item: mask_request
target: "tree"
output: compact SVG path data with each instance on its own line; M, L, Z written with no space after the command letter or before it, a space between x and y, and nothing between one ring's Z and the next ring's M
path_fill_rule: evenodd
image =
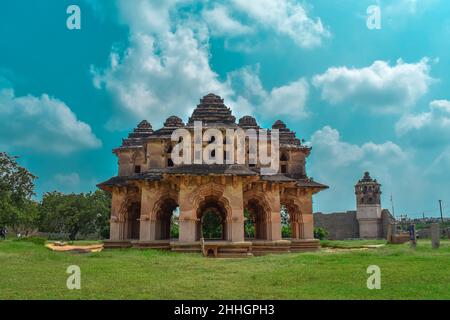
M99 237L109 234L109 217L111 200L109 194L103 191L98 190L92 193L70 194L63 194L57 191L46 193L43 197L39 210L42 231L68 234L69 240L74 240L78 234L84 235L95 234Z
M89 194L88 195L88 200L90 200L93 207L93 209L96 213L96 217L94 225L95 233L101 238L109 238L110 232L110 223L109 223L111 208L111 193L102 190L98 190L94 192Z
M202 233L204 238L207 239L221 239L223 234L223 230L222 219L220 215L216 212L212 211L208 211L203 215L202 222Z
M37 204L31 199L34 194L34 181L37 177L32 174L26 169L20 166L17 162L18 157L11 156L4 152L0 152L0 226L9 226L16 230L23 230L26 234L37 226Z
M281 209L280 213L281 223L282 230L281 230L283 239L284 238L288 238L292 237L292 231L290 223L290 216L288 211L286 207L283 206Z
M245 219L244 226L245 237L250 238L254 238L255 236L255 230L254 217L246 207L244 210L244 215Z

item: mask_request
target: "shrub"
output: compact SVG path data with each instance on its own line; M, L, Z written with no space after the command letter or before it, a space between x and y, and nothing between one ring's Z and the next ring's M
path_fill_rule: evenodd
M326 239L328 235L328 233L325 229L320 227L316 227L315 229L314 227L314 238L321 240Z

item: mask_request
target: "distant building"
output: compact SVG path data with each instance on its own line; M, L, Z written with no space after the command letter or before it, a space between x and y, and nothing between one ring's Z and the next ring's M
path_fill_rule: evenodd
M375 180L371 178L369 172L365 172L364 176L355 186L355 190L357 209L356 219L358 220L359 226L359 237L362 238L374 239L382 237L381 204L381 185Z
M386 238L387 234L387 226L395 220L388 210L381 208L381 186L376 179L372 179L369 172L365 172L363 178L359 180L355 186L356 206L357 211L351 211L327 214L319 213L314 213L314 226L326 229L329 233L328 238L334 240L339 240L355 238L372 239L377 239Z

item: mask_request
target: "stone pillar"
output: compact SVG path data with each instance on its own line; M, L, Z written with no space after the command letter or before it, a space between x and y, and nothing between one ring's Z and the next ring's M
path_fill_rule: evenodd
M112 204L111 208L110 229L110 240L115 241L125 240L124 239L123 231L124 217L120 214L126 199L126 193L118 188L114 188L112 192Z
M299 229L300 233L299 235L301 239L314 239L314 225L313 221L312 194L308 192L305 196L302 197L301 201L300 210L301 218L299 222Z
M290 222L291 226L291 238L294 239L300 239L300 226L298 222L296 221L292 221Z
M198 220L196 214L197 214L189 197L192 192L192 190L187 183L182 182L180 186L179 203L180 216L179 217L179 242L192 242L196 241L197 235L197 224Z
M227 234L227 240L234 242L243 242L245 237L244 232L244 214L243 195L243 191L242 182L241 178L234 177L233 179L235 179L231 185L226 185L223 196L227 199L231 208L231 216L227 217L227 226L226 230Z
M440 231L440 227L438 223L432 223L430 227L431 234L432 248L434 249L438 249L440 246L440 236L441 238Z
M180 208L179 229L179 242L192 242L196 241L196 227L198 219L192 217L196 214L192 212L194 210L189 210L185 211L181 210L181 206Z
M156 202L160 196L160 193L151 188L149 184L143 184L141 188L141 202L140 225L140 241L151 241L155 240L155 214L156 214L153 210Z
M302 214L303 224L303 233L302 238L305 239L314 239L314 232L313 215L312 213L308 213L306 214Z
M274 185L274 189L266 194L270 207L271 212L269 214L269 220L267 224L267 240L273 241L282 240L281 227L281 217L280 213L281 209L280 198L278 186Z

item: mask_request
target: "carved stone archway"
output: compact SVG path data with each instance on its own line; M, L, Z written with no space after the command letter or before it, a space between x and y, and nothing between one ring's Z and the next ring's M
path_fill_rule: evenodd
M273 204L272 206L265 194L262 190L249 190L244 193L244 206L250 213L251 217L254 222L255 228L255 240L272 240L277 237L272 230L275 223L279 223L279 213L273 208L277 205Z
M222 201L218 198L212 196L210 197L206 197L197 209L197 218L198 220L196 230L196 240L200 240L202 238L209 240L227 240L228 236L227 231L227 219L228 213ZM221 234L220 237L212 237L206 232L205 227L206 219L210 216L216 216L221 230Z
M289 221L291 228L291 239L304 239L305 237L303 218L303 215L301 211L301 205L297 199L292 197L284 197L281 201L281 203L286 209L289 215Z
M163 196L156 202L152 211L152 220L155 224L155 240L167 240L171 239L171 228L173 220L173 216L174 212L178 206L178 204L175 197L168 195Z
M223 230L222 240L231 240L231 229L230 225L232 222L232 209L229 201L224 195L225 186L212 182L209 183L198 188L190 195L189 199L193 206L196 220L195 231L195 238L198 242L202 236L202 219L205 213L209 211L217 213L220 217L222 225L222 232Z
M117 219L119 234L119 240L138 240L140 236L140 215L141 209L140 194L138 188L131 187L125 191L124 199L120 206L119 213Z

